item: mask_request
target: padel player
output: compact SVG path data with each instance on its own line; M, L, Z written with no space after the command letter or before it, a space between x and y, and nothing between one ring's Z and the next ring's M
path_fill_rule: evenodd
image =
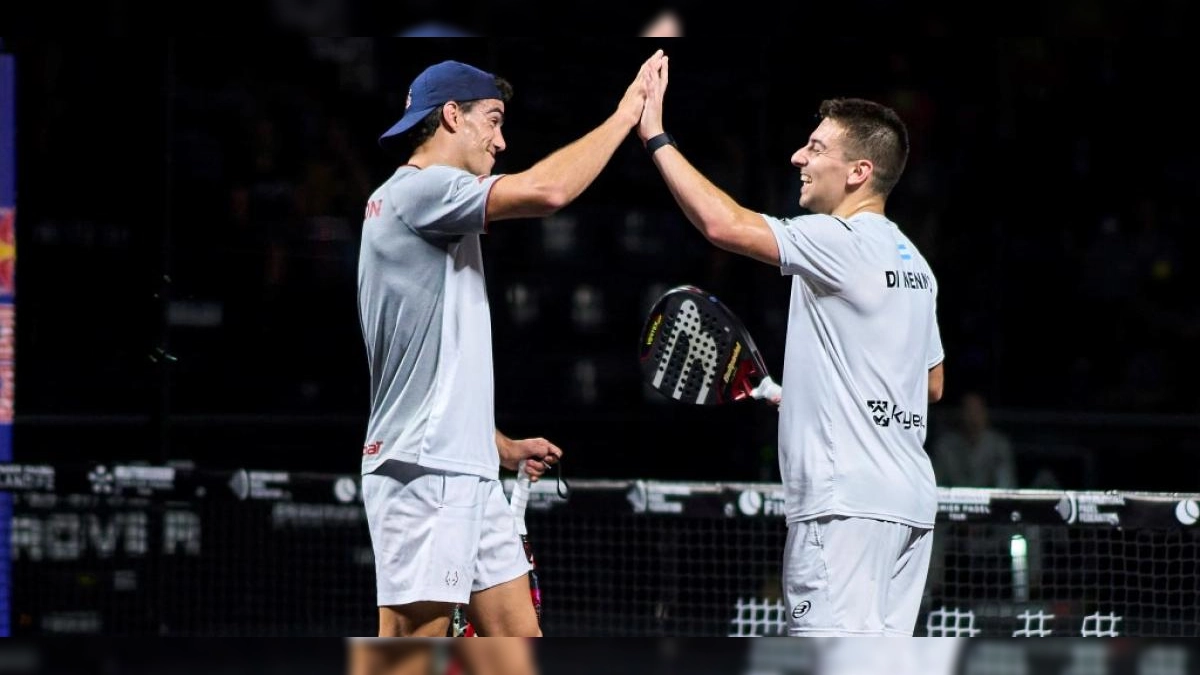
M408 159L370 196L363 225L358 272L359 311L370 371L370 416L362 460L363 496L376 564L380 636L445 636L454 604L467 604L469 620L481 636L540 636L526 575L530 568L497 474L499 465L514 470L523 459L534 478L560 459L562 451L545 439L510 440L495 429L490 315L479 237L501 220L546 216L571 203L594 180L640 118L651 66L657 69L658 53L647 60L611 115L592 131L519 173L491 175L497 155L507 147L502 130L511 85L492 74L460 62L446 61L426 68L412 83L404 116L379 139L384 149L412 149Z
M783 587L790 635L913 635L929 565L937 500L934 472L924 446L928 403L942 397L943 351L936 316L937 281L915 244L885 214L885 201L905 168L909 147L906 126L891 108L863 99L829 99L819 106L820 123L791 159L801 179L800 206L811 213L783 220L745 208L695 170L663 130L662 113L669 59L664 57L653 81L638 132L676 201L696 228L717 247L778 267L792 282L779 418L779 453L788 531L783 562Z

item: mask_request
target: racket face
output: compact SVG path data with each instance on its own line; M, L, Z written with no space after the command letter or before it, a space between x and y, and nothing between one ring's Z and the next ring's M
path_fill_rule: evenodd
M714 296L694 286L682 286L667 291L654 305L643 328L640 344L640 362L643 380L662 395L684 403L700 405L720 405L747 398L750 391L768 374L761 357L740 320Z

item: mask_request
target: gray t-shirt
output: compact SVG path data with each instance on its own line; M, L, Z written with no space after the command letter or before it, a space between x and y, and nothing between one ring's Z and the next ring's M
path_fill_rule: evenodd
M930 268L913 243L890 220L879 214L861 213L845 220L826 215L807 215L784 220L764 215L779 244L782 274L794 275L790 302L779 432L781 474L785 490L785 510L788 523L828 515L865 517L932 528L937 507L936 485L930 460L924 449L928 402L928 370L944 359L936 317L937 282Z
M362 473L369 473L389 458L430 468L497 478L499 462L495 440L493 373L490 314L478 234L486 231L486 203L491 187L501 176L478 176L447 166L416 167L405 164L370 196L364 220L358 270L359 314L370 370L370 417L363 452Z

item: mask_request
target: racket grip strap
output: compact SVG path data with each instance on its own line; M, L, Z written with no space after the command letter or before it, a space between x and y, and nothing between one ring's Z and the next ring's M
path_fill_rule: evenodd
M774 382L769 376L764 378L757 387L751 391L751 395L757 399L762 399L778 403L781 400L783 391L781 386Z

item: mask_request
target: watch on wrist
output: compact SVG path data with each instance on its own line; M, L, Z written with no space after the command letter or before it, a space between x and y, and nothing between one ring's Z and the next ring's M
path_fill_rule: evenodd
M652 155L656 150L666 145L669 145L677 147L674 139L669 133L663 132L647 140L645 146L648 153Z

